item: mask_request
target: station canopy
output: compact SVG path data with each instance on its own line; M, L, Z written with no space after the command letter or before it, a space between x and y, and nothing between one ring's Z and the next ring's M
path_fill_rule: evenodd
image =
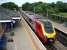
M11 10L4 8L0 6L0 22L10 22L14 19L21 19L20 17L20 13L19 15L18 11Z

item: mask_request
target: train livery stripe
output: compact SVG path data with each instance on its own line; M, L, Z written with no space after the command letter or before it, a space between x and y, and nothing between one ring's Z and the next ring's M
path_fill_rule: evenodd
M42 23L40 22L42 29L44 36L46 35L44 28Z

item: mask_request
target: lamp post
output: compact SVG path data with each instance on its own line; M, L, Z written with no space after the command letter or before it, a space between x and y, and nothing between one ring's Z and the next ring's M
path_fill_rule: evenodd
M48 18L48 5L46 3L46 18Z
M35 15L35 7L33 8L34 12L34 17Z
M46 15L48 19L48 10L46 9L47 10L46 12L47 14Z

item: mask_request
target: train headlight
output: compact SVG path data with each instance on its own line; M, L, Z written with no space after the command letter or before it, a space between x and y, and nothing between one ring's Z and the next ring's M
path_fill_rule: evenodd
M49 39L50 42L53 42L53 39Z

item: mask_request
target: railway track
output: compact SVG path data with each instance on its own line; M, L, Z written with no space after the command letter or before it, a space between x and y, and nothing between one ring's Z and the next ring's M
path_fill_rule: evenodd
M61 42L66 48L67 46L67 34L64 34L66 33L59 31L61 30L55 29L57 33L57 40Z
M64 33L56 29L55 29L57 33L57 35L55 43L47 45L43 45L46 46L48 50L67 50L67 36L66 38L67 35Z
M67 50L67 36L66 38L67 35L64 33L56 29L55 29L57 33L57 35L55 43L47 45L43 44L43 42L41 41L44 46L49 50ZM40 40L41 40L41 39L40 38Z
M67 47L66 47L59 42L60 41L55 41L55 43L54 44L44 45L45 47L46 45L47 50L67 50Z

